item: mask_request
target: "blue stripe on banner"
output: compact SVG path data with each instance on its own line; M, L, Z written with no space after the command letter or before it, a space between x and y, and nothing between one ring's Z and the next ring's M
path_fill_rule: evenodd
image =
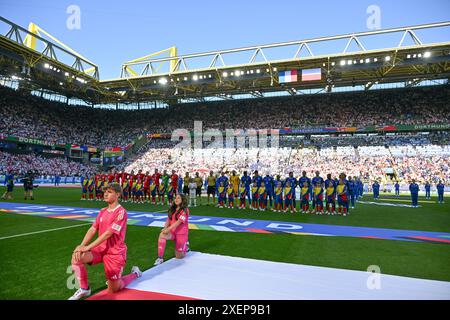
M279 74L279 82L282 83L286 82L286 78L284 77L286 77L286 73L284 71L280 71Z
M321 69L319 68L316 68L312 69L303 69L302 71L302 75L319 74L321 74Z

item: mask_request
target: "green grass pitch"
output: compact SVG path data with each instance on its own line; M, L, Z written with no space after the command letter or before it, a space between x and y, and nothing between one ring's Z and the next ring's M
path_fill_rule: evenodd
M286 234L261 234L190 230L190 241L192 250L202 252L267 260L365 271L369 265L379 265L382 273L428 279L450 281L450 248L449 244L425 243L340 237L301 236ZM67 282L71 283L71 275L68 271L73 249L82 239L89 225L19 237L0 240L0 299L66 299L75 291L67 288ZM219 209L204 205L191 209L191 215L216 216L311 223L315 223L429 231L450 232L450 199L443 205L437 204L435 196L428 202L421 196L419 204L423 207L415 208L391 207L357 203L356 209L348 217L307 215L239 210ZM137 265L143 270L150 268L156 257L159 228L152 228L129 225L127 233L128 258L125 272L129 272L132 265ZM14 235L83 224L87 222L54 219L41 217L0 213L0 238ZM60 205L93 208L101 208L105 204L101 202L80 201L80 189L37 188L35 192L34 204ZM88 268L90 285L94 293L106 288L102 264ZM127 204L123 205L127 210L144 211L164 211L167 207L144 204ZM382 195L383 201L394 203L408 203L408 196L397 200L388 195ZM23 189L15 187L13 202L23 202ZM173 243L169 240L165 258L173 257ZM371 196L367 195L364 200L371 201Z

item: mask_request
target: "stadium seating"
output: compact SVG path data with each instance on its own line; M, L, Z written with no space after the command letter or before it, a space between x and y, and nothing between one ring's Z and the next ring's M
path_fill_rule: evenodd
M308 128L316 126L382 126L392 124L448 124L450 119L449 90L448 85L409 89L381 90L361 93L357 92L303 96L296 98L285 98L255 99L174 105L167 108L135 111L107 110L82 106L72 106L50 101L6 88L1 88L0 109L0 133L30 138L37 138L58 143L86 144L100 147L125 145L141 134L172 131L177 128L192 129L194 120L202 120L204 130L208 128L280 128L289 127ZM327 172L336 175L341 172L371 180L384 177L386 169L393 169L399 179L406 180L414 178L420 181L449 180L450 135L448 131L425 134L420 132L388 135L290 136L280 136L279 148L223 148L204 142L203 149L183 150L176 148L178 142L167 139L153 139L136 154L116 169L129 171L134 170L152 171L156 168L169 170L174 169L181 173L198 171L204 176L211 170L215 172L237 170L238 172L259 170L261 174L284 175L293 170L297 176L304 170L311 176L318 169L324 176ZM21 172L32 169L44 174L59 172L72 175L90 174L103 169L63 159L47 159L33 154L23 155L13 155L3 152L0 155L0 171L15 170Z
M190 172L201 172L205 176L211 169L216 173L222 170L226 171L237 170L238 172L258 170L262 174L270 173L270 174L286 176L289 171L294 171L296 175L300 175L301 171L305 170L309 176L313 176L315 171L319 170L324 175L331 172L336 177L341 171L353 176L362 177L367 180L382 179L385 175L385 169L393 168L400 180L408 181L413 178L421 182L428 180L435 183L440 179L447 181L450 179L450 160L448 156L448 147L433 145L425 145L418 147L411 145L403 146L361 146L356 149L352 147L324 148L320 150L309 148L290 149L286 148L275 149L271 148L263 149L226 149L226 148L182 150L175 148L150 148L135 161L128 161L118 168L127 171L143 169L143 171L152 171L157 168L176 169L179 173Z
M169 133L178 128L193 129L194 120L202 120L204 129L215 128L222 130L229 128L279 129L287 127L307 128L316 127L339 127L352 126L356 127L393 125L438 124L448 124L450 109L449 101L450 93L448 86L436 86L410 89L380 90L361 92L310 95L292 98L288 97L268 98L263 100L255 99L174 105L166 108L139 110L109 110L80 106L69 106L62 103L52 102L7 88L0 88L0 113L5 116L0 117L0 132L4 134L43 139L62 144L69 143L90 145L98 147L113 146L124 146L143 133ZM313 138L312 143L320 144L320 138Z
M21 175L30 170L32 170L40 175L50 176L56 174L70 176L81 176L85 174L92 174L98 169L93 166L77 162L67 160L63 158L45 158L32 153L30 154L13 154L0 151L0 173L14 172L15 173Z

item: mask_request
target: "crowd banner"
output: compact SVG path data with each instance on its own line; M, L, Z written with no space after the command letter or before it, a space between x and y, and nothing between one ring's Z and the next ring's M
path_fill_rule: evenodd
M363 133L386 132L398 132L407 131L412 132L417 131L450 130L450 123L446 123L442 124L427 124L405 125L392 125L376 126L354 127L315 127L305 128L285 127L277 130L279 135L308 134L324 134L347 133ZM107 147L103 149L93 146L80 145L76 144L58 144L42 139L19 137L0 133L0 140L14 142L39 145L77 150L81 150L85 152L94 153L105 151L117 152L130 150L133 146L145 138L150 139L171 139L171 133L149 133L145 135L141 135L126 146ZM239 130L235 133L239 132L243 135L256 134L256 131L247 132L247 130Z
M407 125L394 125L350 127L312 127L306 128L286 127L271 131L278 131L279 135L309 134L325 134L348 133L364 133L387 132L397 132L408 131L412 132L417 131L450 130L450 123L445 124ZM171 139L171 133L150 133L146 135L150 139ZM237 130L236 133L241 132L242 135L246 135L250 133L245 130ZM255 135L255 132L251 133Z
M0 133L0 140L11 142L21 143L30 144L36 145L47 146L54 148L56 147L61 148L66 148L66 144L57 144L53 142L42 139L32 138L23 137L19 137L11 135L7 135L2 133Z

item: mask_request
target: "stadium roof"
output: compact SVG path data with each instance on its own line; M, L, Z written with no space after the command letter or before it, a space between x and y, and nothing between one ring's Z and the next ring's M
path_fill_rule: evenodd
M424 80L437 79L448 79L450 75L450 42L424 43L414 31L432 28L450 28L450 22L445 22L348 34L295 41L207 52L180 56L176 55L176 48L172 48L124 63L120 78L100 81L98 67L93 63L37 26L31 23L27 30L0 16L0 23L7 26L8 32L0 34L0 74L4 77L13 77L20 80L22 87L34 90L44 89L66 96L79 98L93 104L120 103L133 103L141 101L166 101L174 104L180 99L202 99L206 97L217 97L228 99L237 94L250 94L260 98L270 92L288 92L293 95L304 89L322 89L330 92L336 87L364 85L367 91L375 84L401 82L414 85ZM398 34L398 46L368 50L364 46L365 38L388 34ZM312 48L317 42L325 45L340 40L346 43L342 51L326 54L314 55ZM268 52L275 49L285 50L285 57L274 60L267 59ZM298 72L297 78L283 78L295 81L282 83L280 72ZM244 56L242 63L226 64L227 57L234 54ZM315 74L311 82L302 77L302 72ZM165 58L153 58L164 51L170 52L170 56ZM413 45L404 45L409 37ZM353 44L357 50L350 51Z

